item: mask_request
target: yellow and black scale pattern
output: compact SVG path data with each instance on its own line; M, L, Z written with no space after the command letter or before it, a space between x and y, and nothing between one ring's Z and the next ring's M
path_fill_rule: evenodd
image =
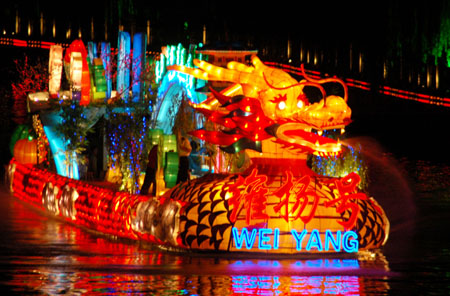
M227 185L232 184L237 177L236 175L210 174L201 178L195 179L181 184L177 186L171 191L170 199L180 201L186 203L180 213L180 235L182 244L190 249L213 250L226 250L230 243L232 224L230 220L230 212L226 197L227 192L224 189Z

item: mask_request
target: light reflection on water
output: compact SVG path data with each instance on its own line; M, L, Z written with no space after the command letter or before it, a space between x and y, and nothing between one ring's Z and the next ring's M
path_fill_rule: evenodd
M381 254L370 260L359 260L355 258L321 258L305 260L284 259L280 260L246 259L231 259L222 257L194 256L161 252L133 242L113 240L43 215L2 191L1 195L2 233L0 270L1 268L1 287L11 293L19 295L58 295L62 294L77 295L222 295L315 295L320 294L357 295L367 292L367 283L373 281L382 283L368 285L372 291L387 292L390 287L383 281L389 274L387 263Z
M31 291L41 294L55 295L60 294L119 295L123 294L146 295L234 295L238 294L257 295L277 295L281 294L316 295L330 294L337 295L357 295L376 292L381 293L388 291L388 284L374 284L369 291L365 284L371 281L371 277L354 275L280 275L234 275L216 274L212 275L156 274L146 274L145 272L129 273L118 268L105 267L99 272L91 270L83 271L74 271L72 266L59 269L52 266L41 266L34 269L16 269L13 273L13 279L7 283L13 287L13 291L21 295ZM373 282L379 281L374 277Z
M0 288L9 294L24 295L241 295L420 295L431 293L439 295L450 289L450 258L448 231L450 224L448 217L449 203L449 182L450 171L448 166L437 167L420 161L411 169L412 164L404 162L405 167L416 181L415 188L422 194L413 200L419 209L410 240L405 241L401 234L407 226L394 230L385 249L374 257L358 258L331 258L266 260L187 255L166 253L130 241L116 241L45 216L5 193L4 189L0 188ZM427 179L441 178L431 186ZM405 219L400 215L397 220Z

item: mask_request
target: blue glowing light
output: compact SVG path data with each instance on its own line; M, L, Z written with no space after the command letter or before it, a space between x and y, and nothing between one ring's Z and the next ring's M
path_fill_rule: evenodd
M328 229L323 234L316 229L313 229L309 235L309 239L305 240L306 244L305 250L308 252L315 251L321 252L324 251L330 251L330 244L335 252L340 252L342 248L346 253L358 252L359 248L358 235L352 231L347 231L342 235L341 231L332 232ZM254 246L256 241L259 241L256 245L259 250L266 251L279 248L279 237L280 233L279 229L261 228L257 229L255 228L251 230L251 232L244 227L239 235L239 230L235 227L233 227L232 232L234 242L236 249L241 249L245 243L247 249L252 249ZM297 251L302 251L303 242L308 233L309 232L305 229L299 232L293 228L291 231L293 243L295 246ZM322 240L324 235L324 243Z
M133 75L132 86L132 90L133 102L140 102L143 98L143 90L144 84L141 80L142 70L145 64L146 56L146 50L147 36L142 33L135 33L133 40L133 50L132 71Z
M107 86L106 93L106 97L107 99L111 97L112 87L112 83L111 66L112 68L111 61L111 53L110 44L102 41L101 46L101 57L103 64L103 65L105 72L105 77Z
M121 97L127 102L129 98L130 78L130 55L131 41L129 33L121 31L119 33L118 45L117 76L117 90Z
M344 233L342 240L342 246L344 250L345 251L349 253L353 252L357 252L359 247L358 236L355 232L351 231L348 231ZM352 238L354 239L349 239Z
M270 241L270 237L268 235L272 233L272 229L260 228L259 231L259 241L258 248L261 250L269 250L273 247L269 244L266 244Z
M320 238L319 230L315 229L311 231L310 238L307 244L306 249L308 251L310 251L313 247L317 249L318 251L322 251L323 250Z
M341 251L341 247L340 243L341 239L341 231L337 231L336 234L336 239L334 238L332 233L330 230L326 230L325 237L325 251L327 251L329 250L330 242L336 252L340 252Z
M301 251L302 247L302 241L305 236L307 232L307 231L305 228L299 235L298 232L294 229L292 229L291 232L296 242L296 249L299 251Z
M46 113L41 115L43 126L44 132L49 142L50 149L53 155L55 166L58 174L62 176L70 177L74 179L79 179L79 173L76 154L74 151L71 158L73 162L69 165L68 165L66 149L68 143L60 135L56 127L61 122L62 118L56 113Z
M254 229L252 231L251 236L249 236L248 230L245 228L242 229L241 237L239 234L237 228L233 227L232 232L233 232L233 236L235 243L237 249L241 249L243 245L244 241L245 241L247 249L252 249L256 237L257 231L258 230Z

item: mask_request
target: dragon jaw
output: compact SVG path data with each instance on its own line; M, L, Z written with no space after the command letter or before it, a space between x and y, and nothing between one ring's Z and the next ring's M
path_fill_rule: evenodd
M285 146L290 146L291 149L294 148L316 154L323 155L338 155L341 151L341 142L337 141L319 134L324 134L320 133L317 134L312 131L311 127L303 123L290 122L280 125L276 130L276 142Z

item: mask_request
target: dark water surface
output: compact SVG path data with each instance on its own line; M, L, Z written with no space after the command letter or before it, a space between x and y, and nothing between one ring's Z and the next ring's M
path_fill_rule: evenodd
M374 174L372 188L386 212L391 222L391 233L387 245L374 256L365 258L337 258L287 259L237 259L165 253L128 241L116 241L68 224L47 216L12 197L2 186L0 196L0 288L9 294L26 295L249 295L448 295L450 291L450 188L450 165L428 161L397 159L376 147L376 142L369 138L361 138L357 140L372 149L371 160Z

